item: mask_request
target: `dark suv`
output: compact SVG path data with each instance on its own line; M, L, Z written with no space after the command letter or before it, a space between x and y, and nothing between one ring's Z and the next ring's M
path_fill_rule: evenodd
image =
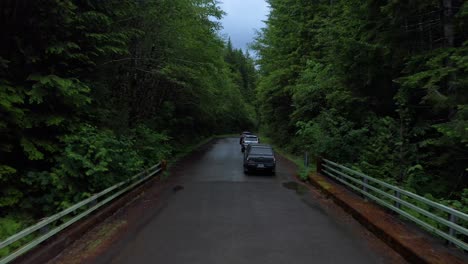
M274 153L272 147L268 145L262 144L252 144L247 146L244 157L244 172L247 173L254 170L257 171L270 171L275 175L276 165L276 161Z

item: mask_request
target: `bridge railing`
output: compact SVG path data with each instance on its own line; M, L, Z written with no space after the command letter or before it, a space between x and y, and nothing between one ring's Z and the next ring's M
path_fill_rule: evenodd
M103 206L111 202L123 194L131 190L140 184L158 173L163 169L161 163L159 163L130 178L114 185L88 198L83 200L72 206L54 215L50 216L31 226L15 234L0 242L0 250L18 243L22 244L13 252L0 260L0 264L6 264L32 249L44 241L55 235Z
M464 213L439 203L430 200L426 198L369 176L363 173L356 171L334 162L326 159L321 159L318 165L318 171L323 174L330 177L356 191L362 194L366 199L370 199L379 204L414 222L431 232L445 239L468 252L468 245L466 242L468 238L468 229L464 227L468 226L468 215Z

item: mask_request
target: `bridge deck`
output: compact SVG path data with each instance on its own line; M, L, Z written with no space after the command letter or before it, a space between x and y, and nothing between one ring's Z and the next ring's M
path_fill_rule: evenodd
M361 226L317 193L304 189L292 182L296 167L280 156L276 176L262 175L244 175L242 167L242 154L236 138L218 140L179 163L172 172L172 180L166 184L168 191L161 191L160 187L150 190L134 201L132 205L87 234L71 248L55 259L56 263L82 262L109 263L313 263L405 263L401 257L371 235Z

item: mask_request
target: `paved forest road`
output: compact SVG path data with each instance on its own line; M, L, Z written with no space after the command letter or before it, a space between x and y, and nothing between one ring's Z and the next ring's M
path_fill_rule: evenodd
M345 224L326 214L308 192L300 194L283 186L284 182L291 181L295 169L282 158L279 159L276 176L259 175L244 175L242 168L242 156L237 138L219 139L178 171L179 183L184 187L169 197L166 205L123 245L115 252L108 252L105 262L118 263L186 263L194 264L225 263L239 264L244 263L263 263L267 264L280 263L384 263L389 261L370 247L369 243L354 235Z

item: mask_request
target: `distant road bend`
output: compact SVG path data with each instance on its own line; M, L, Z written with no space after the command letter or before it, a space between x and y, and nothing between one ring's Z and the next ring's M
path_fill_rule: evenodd
M242 165L242 155L237 137L218 140L181 162L172 172L172 177L177 177L178 188L165 198L164 206L160 207L157 212L150 210L135 212L130 208L129 212L118 217L132 216L137 219L146 219L136 214L151 214L140 227L134 230L130 229L123 235L92 260L97 263L188 263L192 264L229 263L235 264L250 263L361 263L405 263L396 253L389 253L389 249L376 239L363 234L365 229L349 219L345 219L329 212L322 203L326 199L316 199L317 195L306 189L299 192L284 187L285 183L294 181L295 166L279 155L276 176L260 175L244 175ZM58 258L57 262L66 263L67 253L62 259Z

